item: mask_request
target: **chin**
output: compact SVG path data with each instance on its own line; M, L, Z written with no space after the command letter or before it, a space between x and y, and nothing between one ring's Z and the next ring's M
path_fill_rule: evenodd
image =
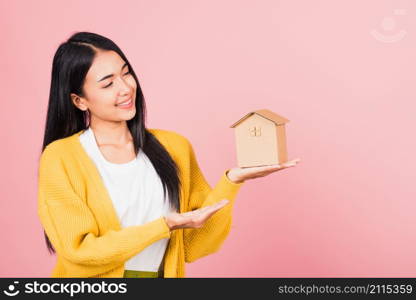
M129 113L127 118L124 120L127 120L125 121L130 120L134 118L136 114L136 111L135 106Z

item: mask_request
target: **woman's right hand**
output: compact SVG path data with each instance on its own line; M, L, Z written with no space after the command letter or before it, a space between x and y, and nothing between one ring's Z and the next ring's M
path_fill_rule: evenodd
M198 228L202 227L206 220L210 218L213 214L223 207L228 204L229 200L225 199L211 205L191 211L183 213L178 213L174 212L164 217L167 224L171 231L172 230L183 228Z

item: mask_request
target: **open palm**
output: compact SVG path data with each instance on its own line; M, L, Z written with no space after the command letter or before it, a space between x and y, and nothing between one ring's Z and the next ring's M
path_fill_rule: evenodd
M165 217L166 222L171 230L182 228L198 228L202 227L206 220L210 218L213 214L226 205L230 200L224 199L220 201L211 205L207 206L191 211L183 213L178 213L174 212Z
M239 183L244 182L245 180L257 178L266 176L270 174L287 168L295 166L301 160L299 158L280 164L273 165L267 166L251 167L235 168L231 169L227 172L227 176L234 182Z

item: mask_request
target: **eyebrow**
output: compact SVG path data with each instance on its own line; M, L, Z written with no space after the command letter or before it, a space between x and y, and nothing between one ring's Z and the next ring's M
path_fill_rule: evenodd
M104 77L97 81L98 82L102 81L108 78L113 76L115 74L111 74L104 76ZM127 66L127 63L126 63L122 66L121 70L125 69L123 68Z

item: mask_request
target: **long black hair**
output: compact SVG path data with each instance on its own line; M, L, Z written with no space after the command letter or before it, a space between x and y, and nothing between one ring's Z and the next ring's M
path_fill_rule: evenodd
M136 156L140 148L147 155L161 180L165 198L167 188L169 197L169 203L172 208L179 210L179 197L180 183L178 167L166 149L145 127L146 110L144 97L137 77L127 58L116 44L111 40L101 35L89 32L76 32L67 41L60 44L53 59L50 90L42 151L43 152L47 145L56 140L67 137L89 127L89 112L78 109L71 100L70 94L74 93L80 96L84 96L83 87L86 75L98 50L115 51L127 64L129 69L137 84L136 95L136 113L133 119L127 121L127 125L133 138ZM51 254L56 252L44 230L45 241L48 249Z

